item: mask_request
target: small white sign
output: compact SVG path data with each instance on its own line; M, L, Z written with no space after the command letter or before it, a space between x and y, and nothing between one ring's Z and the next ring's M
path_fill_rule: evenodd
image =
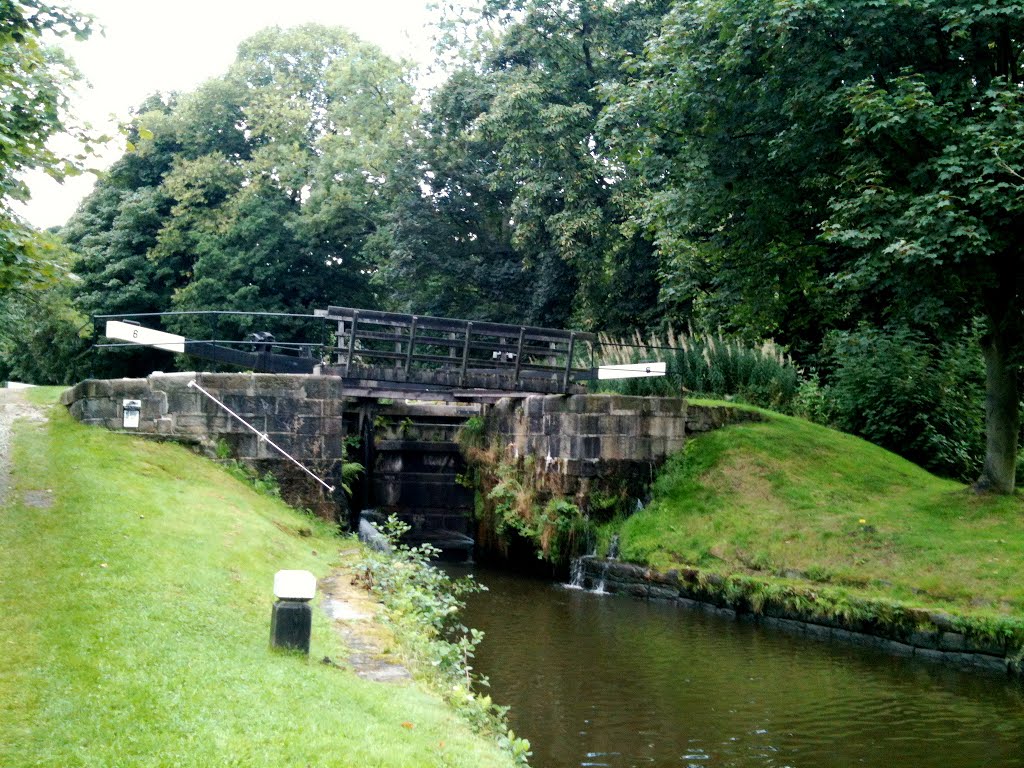
M141 400L133 399L126 399L122 401L123 425L124 428L137 429L140 423L141 405Z
M310 600L315 596L316 588L316 578L311 572L303 570L281 570L276 573L274 579L274 594L278 599L295 600Z
M643 362L620 365L607 365L598 367L598 379L602 380L666 376L666 362Z
M127 341L179 353L185 353L185 337L148 328L138 325L121 321L111 320L106 322L105 335L110 338Z

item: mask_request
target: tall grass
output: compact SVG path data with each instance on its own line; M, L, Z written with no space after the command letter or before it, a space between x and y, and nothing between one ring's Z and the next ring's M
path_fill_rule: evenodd
M704 335L669 330L663 336L651 335L645 339L638 330L632 338L616 339L604 334L599 337L599 360L602 365L653 361L666 363L667 373L665 377L630 379L602 382L600 389L630 395L676 396L687 395L736 399L752 404L783 411L789 411L798 388L799 374L790 357L773 341L751 344L721 333Z

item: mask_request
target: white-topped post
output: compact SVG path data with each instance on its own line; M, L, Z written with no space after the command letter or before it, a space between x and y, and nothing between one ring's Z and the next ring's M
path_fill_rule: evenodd
M316 594L316 578L311 572L303 570L282 570L275 573L273 589L277 600L273 606L271 625L271 647L302 651L308 655L310 644L312 611L309 602Z

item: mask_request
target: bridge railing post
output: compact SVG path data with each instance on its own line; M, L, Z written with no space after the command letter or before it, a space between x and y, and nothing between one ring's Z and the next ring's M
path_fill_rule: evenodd
M520 384L520 376L522 364L523 350L525 334L526 330L525 326L521 326L519 332L518 342L516 354L515 367L513 380L515 388L519 390Z
M462 358L459 381L459 387L465 386L465 382L468 364L468 358L470 346L470 338L473 322L467 322L465 331Z
M407 352L404 369L407 377L409 373L411 365L416 337L417 323L418 317L414 315L411 321Z
M563 393L568 393L569 387L570 375L572 370L575 347L575 332L570 333L567 355L566 366L564 373L562 388Z
M358 322L358 311L353 309L351 324L348 351L345 367L345 377L349 376L353 359L356 337Z

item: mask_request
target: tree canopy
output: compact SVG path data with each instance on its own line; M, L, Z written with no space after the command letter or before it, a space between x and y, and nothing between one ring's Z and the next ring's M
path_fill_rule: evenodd
M668 7L667 0L634 0L617 4L600 0L487 0L474 14L461 11L448 25L458 64L448 80L433 96L423 126L416 166L399 200L381 263L390 291L408 308L424 300L453 311L500 320L521 320L537 324L622 330L651 323L657 298L656 261L650 242L628 224L619 169L610 165L595 121L601 107L597 86L620 77L620 67L629 55L640 50ZM431 270L440 258L452 266L451 270ZM435 300L423 296L426 284Z
M45 36L74 36L82 40L91 33L91 19L66 8L37 0L0 0L0 101L4 105L0 117L0 296L18 285L42 283L54 279L56 266L56 244L49 237L32 229L13 209L12 203L27 201L29 194L22 175L37 168L58 180L82 171L86 155L69 158L58 155L46 145L51 136L71 130L80 138L87 138L71 124L68 112L68 87L78 76L70 62L57 48L46 45Z
M798 343L820 339L822 330L862 320L903 322L943 338L983 318L988 381L987 459L979 485L1012 490L1019 427L1017 371L1021 362L1021 216L1024 204L1021 56L1024 39L1024 7L1015 2L969 3L910 0L895 2L808 0L735 2L701 0L677 4L626 84L612 90L604 121L617 135L618 154L642 176L652 192L636 208L661 249L669 251L675 263L665 287L706 304L719 320Z
M309 313L330 303L363 306L375 304L362 243L375 231L381 189L390 175L389 156L400 148L410 127L413 92L402 66L342 29L309 25L291 30L267 29L244 42L230 71L190 93L153 98L142 104L132 120L131 146L64 229L63 238L81 255L74 268L81 281L76 291L79 306L89 314L178 310L229 310ZM208 337L210 330L180 319L178 330ZM240 334L251 328L241 318L234 328L220 328L221 333Z
M1010 0L848 0L482 0L471 7L448 3L440 20L448 79L428 94L415 95L405 66L339 28L267 29L244 42L229 70L190 93L153 96L132 115L129 148L60 234L76 253L75 282L61 288L75 312L87 314L197 308L307 312L336 304L633 334L682 326L780 342L806 370L809 397L833 398L822 416L951 473L982 470L978 486L1006 492L1014 488L1023 348L1021 220L1024 207L1024 4ZM981 456L977 431L981 369L985 369L986 444ZM157 363L138 351L126 369L144 373ZM75 313L48 311L70 331ZM252 329L242 320L221 332L235 336Z

